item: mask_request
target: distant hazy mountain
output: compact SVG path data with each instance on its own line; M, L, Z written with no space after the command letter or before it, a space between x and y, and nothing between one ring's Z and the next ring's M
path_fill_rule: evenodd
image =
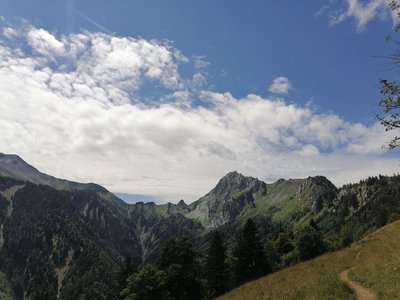
M89 183L85 184L56 178L43 173L39 171L35 168L27 163L21 158L17 155L13 154L9 155L0 153L0 175L34 183L39 184L48 185L56 189L61 190L70 190L77 189L81 190L86 189L96 189L100 191L104 191L105 189L98 185L93 183Z
M127 204L99 185L93 184L83 184L55 178L40 172L17 156L0 154L0 271L12 285L17 299L47 299L108 299L114 291L113 276L125 256L129 256L138 264L144 264L155 260L165 240L178 236L188 236L198 251L204 249L212 229L218 228L225 242L232 245L235 236L247 218L253 218L259 227L264 241L270 240L279 228L293 229L313 219L324 233L326 238L334 242L344 227L353 228L351 239L357 239L388 222L400 218L400 176L376 177L338 189L327 178L320 176L298 179L279 180L271 185L256 178L244 176L236 172L232 172L223 177L209 193L189 205L182 201L177 204L170 203L161 205L142 202Z

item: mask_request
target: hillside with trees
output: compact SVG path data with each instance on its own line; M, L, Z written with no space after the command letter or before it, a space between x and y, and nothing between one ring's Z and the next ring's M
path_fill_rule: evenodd
M400 219L400 176L377 176L338 188L325 177L320 176L303 179L282 179L270 184L232 171L221 179L213 189L203 197L189 205L183 202L158 205L151 203L126 204L104 189L91 185L78 189L67 189L6 177L0 177L0 270L4 275L3 286L11 287L14 299L28 297L40 299L120 299L132 297L139 288L142 294L134 297L145 297L146 290L139 287L149 286L149 295L169 295L173 299L194 298L193 290L201 298L212 298L248 281L347 246L388 223Z

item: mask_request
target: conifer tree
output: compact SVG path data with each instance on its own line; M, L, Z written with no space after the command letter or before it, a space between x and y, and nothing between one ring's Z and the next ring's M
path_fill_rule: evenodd
M115 293L112 298L115 299L120 299L120 293L127 285L127 280L135 271L132 261L129 255L127 256L126 256L120 268L116 274L115 278L116 284L116 289Z
M158 264L160 270L164 271L166 275L166 289L171 299L180 300L184 300L189 299L194 300L203 298L203 287L200 282L199 277L199 266L196 260L196 253L187 238L174 238L167 241L162 249Z
M212 236L207 253L206 259L205 272L206 285L208 297L213 298L222 294L227 291L228 283L228 268L226 260L226 251L223 245L219 232L215 230Z
M243 228L236 247L234 251L234 256L236 257L235 270L235 275L237 283L240 284L250 280L258 278L266 274L270 271L267 258L263 247L261 241L257 228L252 219L248 219Z

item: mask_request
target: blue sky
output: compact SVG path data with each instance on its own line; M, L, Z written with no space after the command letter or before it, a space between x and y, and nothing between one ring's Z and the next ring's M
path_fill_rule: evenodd
M42 98L26 103L20 97L33 94L26 84L25 94L16 86L0 87L13 97L0 99L4 106L2 120L17 133L16 124L24 128L28 137L36 134L42 137L32 141L19 131L22 142L12 143L4 137L0 140L1 152L16 152L47 173L77 180L99 182L115 192L147 195L173 201L183 198L190 201L207 192L223 174L234 169L267 180L320 174L328 176L338 185L374 174L397 172L396 152L389 153L381 149L381 145L392 136L383 134L373 118L379 97L378 78L396 76L388 70L387 61L381 57L395 52L394 45L385 41L385 36L392 33L393 20L385 0L358 1L354 0L310 1L91 1L19 1L1 0L3 61L15 61L32 71L30 75L4 63L7 76L14 78L37 78L34 72L39 69L47 75L40 83L43 89L35 93ZM95 100L108 108L94 106L90 109L99 116L85 120L85 113L69 112L72 97L85 111ZM52 109L45 123L41 117L22 120L15 116L15 108L29 116L33 111L45 111L52 105ZM61 117L53 112L60 111L70 118L64 127L53 122ZM98 75L91 71L89 62L84 71L85 60L91 60L93 69L101 65ZM78 40L85 45L78 54L72 51ZM78 96L60 86L64 82L69 82ZM271 87L272 81L281 77L281 90ZM72 145L61 152L61 136ZM133 123L137 119L150 120L151 126ZM100 73L112 70L117 74L106 79ZM67 131L68 123L76 126L73 137ZM140 65L130 65L132 52ZM65 163L55 165L43 155ZM45 140L39 130L51 131ZM107 128L117 123L115 131L110 133ZM179 127L191 123L187 132ZM319 124L327 125L326 131L321 132ZM244 137L250 140L243 144L237 140ZM101 64L106 58L111 58L106 66ZM20 99L11 89L19 89ZM201 124L211 125L202 132ZM28 150L36 147L41 150L34 153ZM371 168L365 168L366 161L371 163ZM109 94L98 94L101 88ZM14 107L7 105L13 98ZM129 143L133 138L141 143ZM95 61L96 55L103 61ZM178 146L174 153L168 152Z
M384 21L373 19L362 32L358 32L354 18L330 27L327 15L317 15L320 10L327 1L254 1L250 3L246 1L116 1L12 1L2 0L0 6L1 13L10 23L23 17L38 26L60 33L78 32L83 29L94 31L105 30L120 36L142 37L148 39L167 39L186 54L203 56L210 64L207 70L209 74L208 82L218 91L229 91L237 97L242 97L250 93L267 95L267 86L276 76L287 76L296 88L290 96L290 100L300 103L305 103L311 100L323 110L331 110L347 119L364 122L371 122L371 117L378 109L376 105L379 92L377 80L387 74L386 61L378 57L393 53L391 44L384 41L384 37L391 33L392 20L388 18Z

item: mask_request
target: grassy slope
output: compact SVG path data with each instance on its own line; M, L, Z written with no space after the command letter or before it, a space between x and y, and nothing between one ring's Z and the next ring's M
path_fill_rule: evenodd
M220 299L325 299L356 299L351 290L338 279L338 274L342 271L354 267L350 273L350 278L371 288L380 299L399 299L400 291L400 220L382 228L349 247L337 252L327 254L310 261L302 263L246 284L221 297Z
M306 190L299 194L297 194L298 190L306 181L306 179L291 179L281 182L277 182L267 185L268 189L267 196L260 193L253 194L255 201L255 206L249 206L243 209L238 219L243 223L249 218L257 218L257 216L271 216L274 222L281 222L285 223L289 222L295 225L304 222L308 222L311 217L311 204L309 198L313 199L311 190ZM295 220L293 218L297 211L303 215ZM319 215L312 215L315 218Z
M274 183L266 185L268 191L266 195L258 192L253 194L255 201L255 207L250 206L245 208L245 209L241 214L241 218L245 220L250 217L254 217L261 214L265 214L267 212L273 207L280 210L284 209L288 202L292 202L292 197L303 182L305 180L294 180L290 179L280 184Z

